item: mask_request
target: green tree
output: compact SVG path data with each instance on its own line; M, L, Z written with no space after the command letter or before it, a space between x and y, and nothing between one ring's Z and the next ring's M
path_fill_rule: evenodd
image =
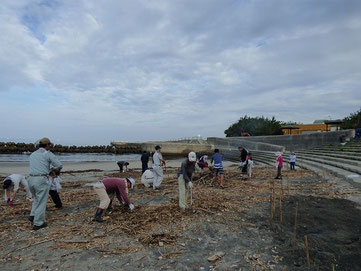
M350 116L347 117L343 119L343 123L341 124L341 128L344 129L350 129L361 128L361 108L360 110L354 113L351 113Z
M250 117L246 116L239 118L238 122L234 123L227 129L223 132L226 134L226 137L232 137L241 136L242 133L248 133L253 136L272 135L282 135L281 122L278 121L273 117L270 119L262 117Z

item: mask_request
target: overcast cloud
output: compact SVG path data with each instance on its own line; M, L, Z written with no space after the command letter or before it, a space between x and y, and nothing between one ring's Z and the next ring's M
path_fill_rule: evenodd
M109 144L111 140L135 141L162 140L196 136L224 136L224 130L244 115L274 117L278 120L311 123L316 119L343 118L361 108L361 1L324 0L294 1L219 0L159 1L137 0L121 1L111 0L55 1L3 0L0 9L0 116L1 124L0 141L32 142L44 136L64 145Z

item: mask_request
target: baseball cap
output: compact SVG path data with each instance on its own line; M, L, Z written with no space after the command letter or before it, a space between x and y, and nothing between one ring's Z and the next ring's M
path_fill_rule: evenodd
M195 162L196 160L196 153L194 152L190 152L188 155L188 160L191 162Z

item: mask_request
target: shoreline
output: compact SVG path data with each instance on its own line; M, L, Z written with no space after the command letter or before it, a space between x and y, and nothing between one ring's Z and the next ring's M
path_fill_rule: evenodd
M62 172L71 171L95 171L100 170L104 172L119 171L119 168L115 161L98 161L96 162L62 162L63 166ZM5 177L11 174L17 174L28 175L29 169L29 162L0 162L0 178L1 176ZM186 158L179 158L167 160L167 168L180 168L181 162ZM130 165L129 164L128 169L135 170L141 170L142 166L140 161L129 161ZM223 161L224 168L234 165L238 165L239 164L234 162L228 161ZM148 163L149 168L151 168L151 162Z

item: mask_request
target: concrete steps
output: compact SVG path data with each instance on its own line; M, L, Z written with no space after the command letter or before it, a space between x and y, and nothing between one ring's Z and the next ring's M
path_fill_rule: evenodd
M361 148L354 148L348 147L350 148L344 148L330 149L329 147L325 148L321 148L321 147L319 148L314 148L311 150L318 151L331 151L337 153L349 152L352 153L359 153L361 152Z
M343 158L353 160L361 161L361 151L360 153L344 152L340 153L342 152L323 151L322 152L318 151L308 150L303 151L301 150L302 151L297 151L297 154L306 154L322 156L328 157Z
M319 174L323 174L324 170L349 182L353 186L361 189L361 141L357 141L355 142L351 142L344 146L327 146L319 147L307 150L302 150L296 151L297 160L296 161L296 167L299 167L311 170ZM252 156L255 163L261 163L274 166L276 159L274 152L258 151L252 151ZM290 152L285 152L283 156L285 169L289 169L289 158Z

